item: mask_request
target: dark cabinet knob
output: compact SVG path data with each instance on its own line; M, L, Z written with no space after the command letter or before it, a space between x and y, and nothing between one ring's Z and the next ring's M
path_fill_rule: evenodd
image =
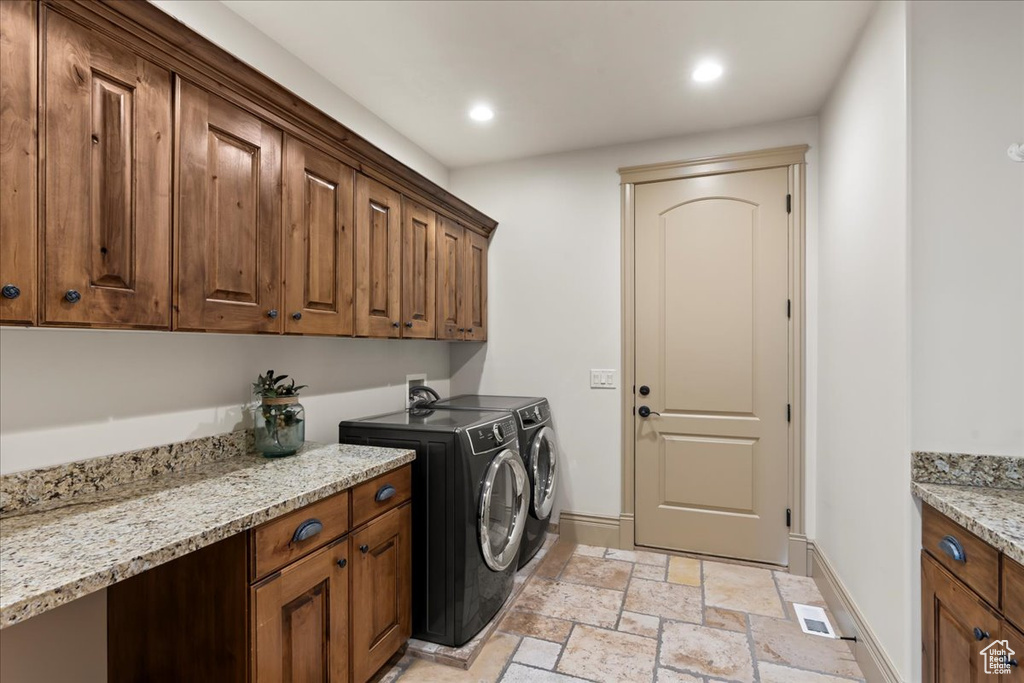
M650 390L649 386L645 385L641 385L643 386L640 386L639 391L640 395L645 396L649 395L650 394Z
M368 545L363 544L359 546L359 550L364 554L366 554L367 553L369 549Z
M653 411L646 405L642 405L636 410L640 417L646 418L653 414L660 416L660 413Z
M974 627L973 632L974 636L977 641L983 641L989 638L990 634L978 627Z
M300 312L294 312L292 315L293 320L297 321L302 319L302 313Z
M5 284L2 289L2 296L7 299L17 299L20 295L20 288L13 284Z
M347 559L343 558L339 559L338 559L336 563L339 568L345 568L347 565Z
M412 328L413 326L413 325L412 321L408 321L404 324L408 328Z
M473 333L474 328L471 327L466 329L466 332L471 334L472 333Z
M75 304L81 300L81 295L78 291L71 289L66 292L64 296L65 300L70 303Z
M1018 662L1019 661L1014 658L1010 658L1012 659L1008 659L1007 663L1012 667L1016 667L1018 666Z
M465 328L458 328L458 331L461 332L465 332Z
M277 309L272 309L267 312L267 317L271 319L275 319L278 317L279 313Z
M392 325L393 325L394 328L398 328L400 327L400 323L398 321L394 321Z

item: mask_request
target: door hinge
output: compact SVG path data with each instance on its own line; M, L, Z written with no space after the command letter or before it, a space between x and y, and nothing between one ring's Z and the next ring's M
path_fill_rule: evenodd
M787 528L791 528L792 524L791 525L792 519L792 512L790 508L786 508L786 524Z
M791 404L787 404L787 422L791 422Z
M791 314L792 304L791 299L787 299L787 318L791 318Z
M792 196L791 194L787 194L786 201L786 209L788 214L793 212L792 211Z

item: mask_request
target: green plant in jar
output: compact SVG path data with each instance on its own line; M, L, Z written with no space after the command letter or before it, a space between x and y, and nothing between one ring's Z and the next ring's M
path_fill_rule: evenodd
M254 428L257 449L266 456L277 457L294 454L304 443L304 408L298 401L299 391L308 385L296 385L294 379L286 384L289 375L275 375L274 370L269 370L252 383L253 395L260 399L260 404L256 411L256 416Z

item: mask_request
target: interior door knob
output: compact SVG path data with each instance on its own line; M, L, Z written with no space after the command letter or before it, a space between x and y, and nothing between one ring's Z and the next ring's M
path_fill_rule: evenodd
M646 405L642 405L636 410L640 417L646 418L653 414L660 416L660 413L653 411Z
M641 385L639 388L639 392L641 396L646 396L650 394L650 390L649 386L645 385Z

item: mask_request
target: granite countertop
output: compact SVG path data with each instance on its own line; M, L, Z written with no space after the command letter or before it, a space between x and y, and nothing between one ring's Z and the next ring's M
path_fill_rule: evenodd
M992 487L915 482L911 483L913 494L1019 563L1024 564L1024 490L996 488Z
M270 460L257 455L242 455L208 463L187 471L155 476L69 500L62 505L31 507L0 519L0 628L6 627L113 584L406 464L415 458L414 451L361 446L308 444L297 456Z

